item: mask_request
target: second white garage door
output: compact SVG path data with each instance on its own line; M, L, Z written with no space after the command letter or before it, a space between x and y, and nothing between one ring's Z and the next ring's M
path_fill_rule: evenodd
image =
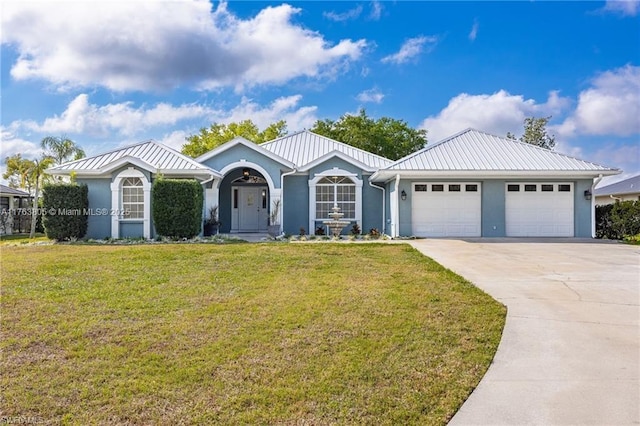
M414 236L427 237L481 237L481 184L476 182L456 182L454 183L433 183L413 184L412 193L412 232Z
M572 183L521 183L515 182L506 184L506 194L505 198L506 208L506 236L523 237L574 237L574 191Z

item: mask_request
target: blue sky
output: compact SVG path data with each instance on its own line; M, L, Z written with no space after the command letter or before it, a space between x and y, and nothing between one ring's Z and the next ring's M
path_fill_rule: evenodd
M639 1L577 2L414 2L281 2L135 1L71 2L10 0L2 4L1 101L2 158L17 153L33 158L40 154L39 142L45 135L66 136L77 142L90 155L151 138L180 149L185 137L212 123L251 119L261 127L281 119L287 120L289 132L311 127L316 119L335 118L363 107L373 117L389 116L407 121L410 126L427 129L430 144L471 126L497 135L520 134L525 116L551 116L550 129L557 139L557 151L624 170L624 177L640 173L640 5Z

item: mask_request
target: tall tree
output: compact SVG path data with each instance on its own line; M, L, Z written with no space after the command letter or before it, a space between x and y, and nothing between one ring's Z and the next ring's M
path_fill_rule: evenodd
M42 139L41 143L41 147L47 151L46 155L54 159L55 164L61 164L70 160L76 160L85 157L85 153L82 148L78 146L75 142L68 138L64 137L57 137L49 136Z
M404 121L386 117L375 120L367 116L365 109L361 109L357 115L345 114L336 121L327 119L316 121L311 131L392 160L396 160L424 147L427 142L427 131L412 128Z
M21 154L17 154L5 158L6 169L2 177L8 180L10 187L19 188L23 189L30 193L33 185L30 172L34 165L32 160L22 158Z
M255 143L261 143L286 135L287 131L286 121L282 120L271 124L262 131L249 119L244 121L225 124L214 123L208 128L201 128L199 134L192 135L186 138L187 143L182 146L182 153L194 157L199 156L239 136L243 137Z
M546 149L553 150L555 146L555 135L550 135L547 131L546 127L552 116L539 118L533 117L525 118L523 126L524 128L524 134L519 138L509 132L506 134L507 138L538 146Z
M55 160L49 156L43 155L41 158L34 160L30 171L31 178L34 183L35 191L33 201L31 226L29 238L34 238L35 234L37 217L39 189L42 185L41 184L47 175L46 175L45 171L48 167L52 166Z

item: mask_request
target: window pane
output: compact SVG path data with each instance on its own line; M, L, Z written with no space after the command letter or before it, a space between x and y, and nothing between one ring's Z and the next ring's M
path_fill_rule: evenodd
M427 190L427 185L425 184L416 184L414 188L415 191L418 192L426 192Z
M507 190L510 192L516 192L520 191L520 186L515 184L510 184L507 186Z
M476 184L468 184L465 186L465 190L468 192L477 192L478 188L478 185Z
M571 190L571 186L567 184L562 184L558 185L558 191L563 192L570 192Z
M553 189L554 185L550 184L542 184L541 187L541 191L544 192L553 192Z
M537 186L534 184L527 184L523 186L525 187L524 188L525 192L536 192L537 190Z
M434 184L433 186L432 184L432 191L435 192L443 192L444 190L444 185L438 184L439 185Z
M452 192L460 192L461 188L462 187L458 184L452 184L448 186L449 191Z

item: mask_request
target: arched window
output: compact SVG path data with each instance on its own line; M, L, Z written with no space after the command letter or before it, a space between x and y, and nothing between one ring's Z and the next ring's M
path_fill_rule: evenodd
M331 210L335 204L340 208L340 212L344 214L343 219L352 220L356 220L356 186L353 180L345 176L336 176L334 177L322 177L316 184L316 210L316 219L329 219L328 214L333 210Z
M137 177L128 177L122 181L122 196L121 207L124 212L123 219L144 219L144 197L143 184L141 179Z

